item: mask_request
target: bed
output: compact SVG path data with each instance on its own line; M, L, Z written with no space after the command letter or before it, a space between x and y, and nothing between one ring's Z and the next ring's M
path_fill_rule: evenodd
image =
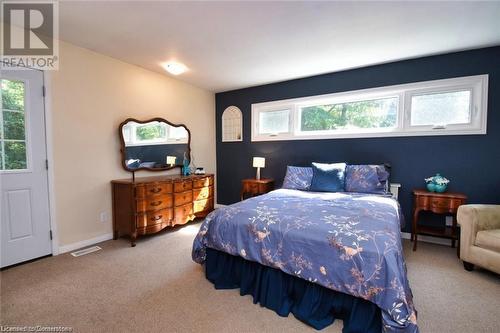
M336 317L344 319L344 332L366 331L417 332L416 315L402 251L400 228L402 217L398 202L389 196L346 192L326 193L309 192L287 189L279 189L263 195L220 208L210 214L203 223L194 241L192 256L195 262L205 264L207 277L221 288L239 287L242 294L253 293L254 300L284 316L291 312L299 319L318 329L328 326ZM344 308L325 303L326 299L344 304ZM308 285L296 287L302 281ZM358 322L366 326L356 327ZM346 311L351 320L345 317Z

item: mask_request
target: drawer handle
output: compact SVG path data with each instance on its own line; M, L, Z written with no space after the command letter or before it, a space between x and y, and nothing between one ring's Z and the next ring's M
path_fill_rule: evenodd
M158 193L163 189L159 188L153 188L155 189L151 189L150 192L154 193Z
M156 221L161 219L162 217L162 215L157 215L159 216L155 216L151 218L152 221Z
M155 201L157 202L153 202L149 205L154 206L158 206L163 202L161 201Z

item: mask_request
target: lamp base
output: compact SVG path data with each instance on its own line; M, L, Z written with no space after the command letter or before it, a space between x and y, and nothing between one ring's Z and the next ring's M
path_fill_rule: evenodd
M256 180L260 180L261 179L260 174L260 167L257 167L256 176Z

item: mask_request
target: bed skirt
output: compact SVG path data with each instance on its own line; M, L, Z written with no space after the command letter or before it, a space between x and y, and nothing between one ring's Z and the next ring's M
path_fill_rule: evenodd
M382 332L382 325L381 310L373 303L347 294L331 290L313 283L285 273L277 269L272 268L215 250L207 248L205 267L206 278L213 283L216 289L231 289L240 288L240 295L252 295L254 303L258 303L262 306L275 311L280 316L287 317L290 312L298 319L319 330L331 325L335 319L342 319L344 323L343 333L365 332L378 333Z

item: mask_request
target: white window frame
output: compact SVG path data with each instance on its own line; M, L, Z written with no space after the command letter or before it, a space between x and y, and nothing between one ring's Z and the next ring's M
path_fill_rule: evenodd
M479 75L421 82L329 94L252 104L252 112L251 141L306 140L319 139L356 138L383 137L414 136L459 135L487 134L488 75ZM325 131L300 131L300 118L301 108L314 105L342 103L393 97L399 97L397 120L394 128L374 129L367 129L351 131L347 130ZM467 124L455 124L443 126L411 126L411 104L412 96L430 93L438 93L458 91L471 90L471 122ZM259 129L260 113L264 112L284 110L289 109L291 113L288 133L260 134Z

